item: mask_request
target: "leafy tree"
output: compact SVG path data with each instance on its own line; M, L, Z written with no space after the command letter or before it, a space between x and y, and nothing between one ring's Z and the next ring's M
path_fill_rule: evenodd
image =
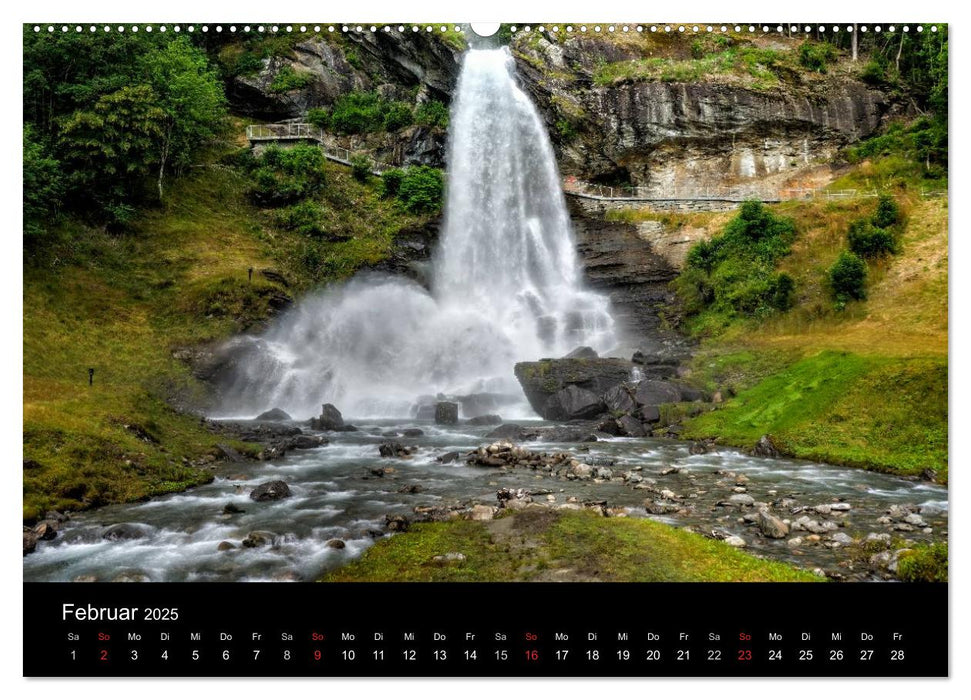
M23 127L23 171L24 235L35 236L43 230L42 222L46 223L54 214L61 203L64 191L64 181L60 163L49 154L45 145L37 139L30 124Z
M838 309L842 309L851 300L865 300L867 271L866 265L860 257L849 251L842 251L829 271L829 283Z
M217 74L209 68L205 54L191 46L185 38L170 41L163 49L148 53L142 62L142 70L158 97L158 105L164 113L163 128L158 147L158 193L160 201L163 196L163 180L166 167L171 164L180 169L190 162L194 151L217 134L225 114L225 98Z
M79 110L60 121L60 149L67 167L69 185L76 191L86 190L106 209L125 202L135 196L137 183L157 164L158 145L164 137L166 117L152 88L146 84L123 88L99 98L90 110Z

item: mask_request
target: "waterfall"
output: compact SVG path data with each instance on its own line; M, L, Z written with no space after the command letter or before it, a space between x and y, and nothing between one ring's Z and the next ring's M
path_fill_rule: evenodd
M237 367L235 383L226 392L225 412L250 415L276 405L298 417L313 415L325 401L356 417L406 417L420 395L491 392L522 397L512 369L517 361L560 356L583 344L602 352L617 344L606 298L583 288L569 219L552 148L539 112L517 84L513 56L505 49L467 51L451 113L447 160L446 200L440 244L433 262L431 293L415 283L396 277L365 275L307 298L283 317L263 337L255 339Z

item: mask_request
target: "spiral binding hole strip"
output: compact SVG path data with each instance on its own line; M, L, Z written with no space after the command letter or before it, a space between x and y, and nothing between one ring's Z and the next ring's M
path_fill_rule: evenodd
M315 33L339 31L343 33L386 32L434 32L437 28L442 34L447 32L466 33L467 29L459 25L308 25L247 25L240 27L233 25L135 25L102 26L90 25L86 28L91 33L97 33L100 28L105 33L168 32L222 32L227 30L231 33ZM702 33L784 33L787 28L783 25L649 25L604 25L558 25L533 27L529 25L521 26L511 25L508 30L512 33L537 31L541 33L585 33L589 31L597 34L617 32L672 32L697 34ZM809 34L815 31L822 33L854 32L854 25L789 25L788 32ZM73 29L75 33L84 33L84 25L33 25L33 32L39 33L45 30L52 34L56 32L67 33ZM876 33L902 31L909 34L911 26L858 25L855 30L860 33L872 31ZM925 31L924 25L917 24L914 29L918 34ZM938 32L938 25L930 25L929 31Z

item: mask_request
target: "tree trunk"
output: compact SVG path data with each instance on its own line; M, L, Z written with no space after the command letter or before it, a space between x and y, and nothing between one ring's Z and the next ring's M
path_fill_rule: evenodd
M164 173L170 146L171 132L171 127L169 127L162 145L159 170L158 175L158 193L160 203L163 199L163 187Z
M901 30L900 39L900 44L899 44L895 62L896 71L898 75L900 70L899 66L902 53L903 46L905 34Z
M858 59L858 26L855 22L852 26L853 26L853 30L851 36L852 59L855 63Z

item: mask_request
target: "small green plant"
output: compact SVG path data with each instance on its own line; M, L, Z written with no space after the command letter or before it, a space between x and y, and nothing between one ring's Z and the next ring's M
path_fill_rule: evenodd
M875 258L884 255L897 253L897 248L895 238L891 232L885 229L875 226L871 220L860 219L852 222L849 227L847 238L850 251L863 258Z
M862 81L870 85L879 86L887 83L888 79L887 72L888 66L885 61L874 58L865 64L860 73L860 77Z
M330 111L324 108L312 108L308 110L306 118L309 123L321 129L328 129L330 125Z
M309 237L317 238L324 234L323 223L324 212L321 206L313 200L306 200L280 210L277 214L277 224L282 228L293 231Z
M414 166L407 169L400 183L396 197L406 211L416 214L434 215L441 210L444 194L444 178L441 170L427 166Z
M902 581L911 582L948 582L948 544L944 542L928 545L919 545L900 555L898 565L898 575Z
M295 70L289 65L285 65L277 72L269 86L270 91L278 94L301 89L306 88L314 82L314 78L311 73L304 71L299 72Z
M823 42L806 41L800 47L799 56L801 65L809 70L823 74L827 73L828 67L835 60L837 55L835 47L831 44Z
M356 69L361 69L362 65L359 55L352 49L346 49L344 53L347 63Z
M559 119L554 125L562 143L568 144L574 141L578 136L576 129L570 121L566 119Z
M448 128L449 118L449 114L448 107L441 102L436 100L428 100L419 104L415 111L415 122L422 125L444 128Z
M384 108L382 120L385 131L396 131L400 129L411 125L414 120L414 115L410 106L402 102L388 102Z
M877 228L886 229L894 226L900 222L901 218L901 214L899 206L891 195L881 194L879 197L877 208L870 222Z
M367 182L372 173L373 165L369 157L363 154L356 154L351 157L350 161L352 170L352 175L358 182Z
M842 310L850 300L866 300L866 289L867 267L862 258L852 252L843 250L829 271L829 283L836 304L836 308Z
M402 181L405 175L405 171L398 168L391 168L381 173L382 191L382 196L386 198L394 198L398 193Z

